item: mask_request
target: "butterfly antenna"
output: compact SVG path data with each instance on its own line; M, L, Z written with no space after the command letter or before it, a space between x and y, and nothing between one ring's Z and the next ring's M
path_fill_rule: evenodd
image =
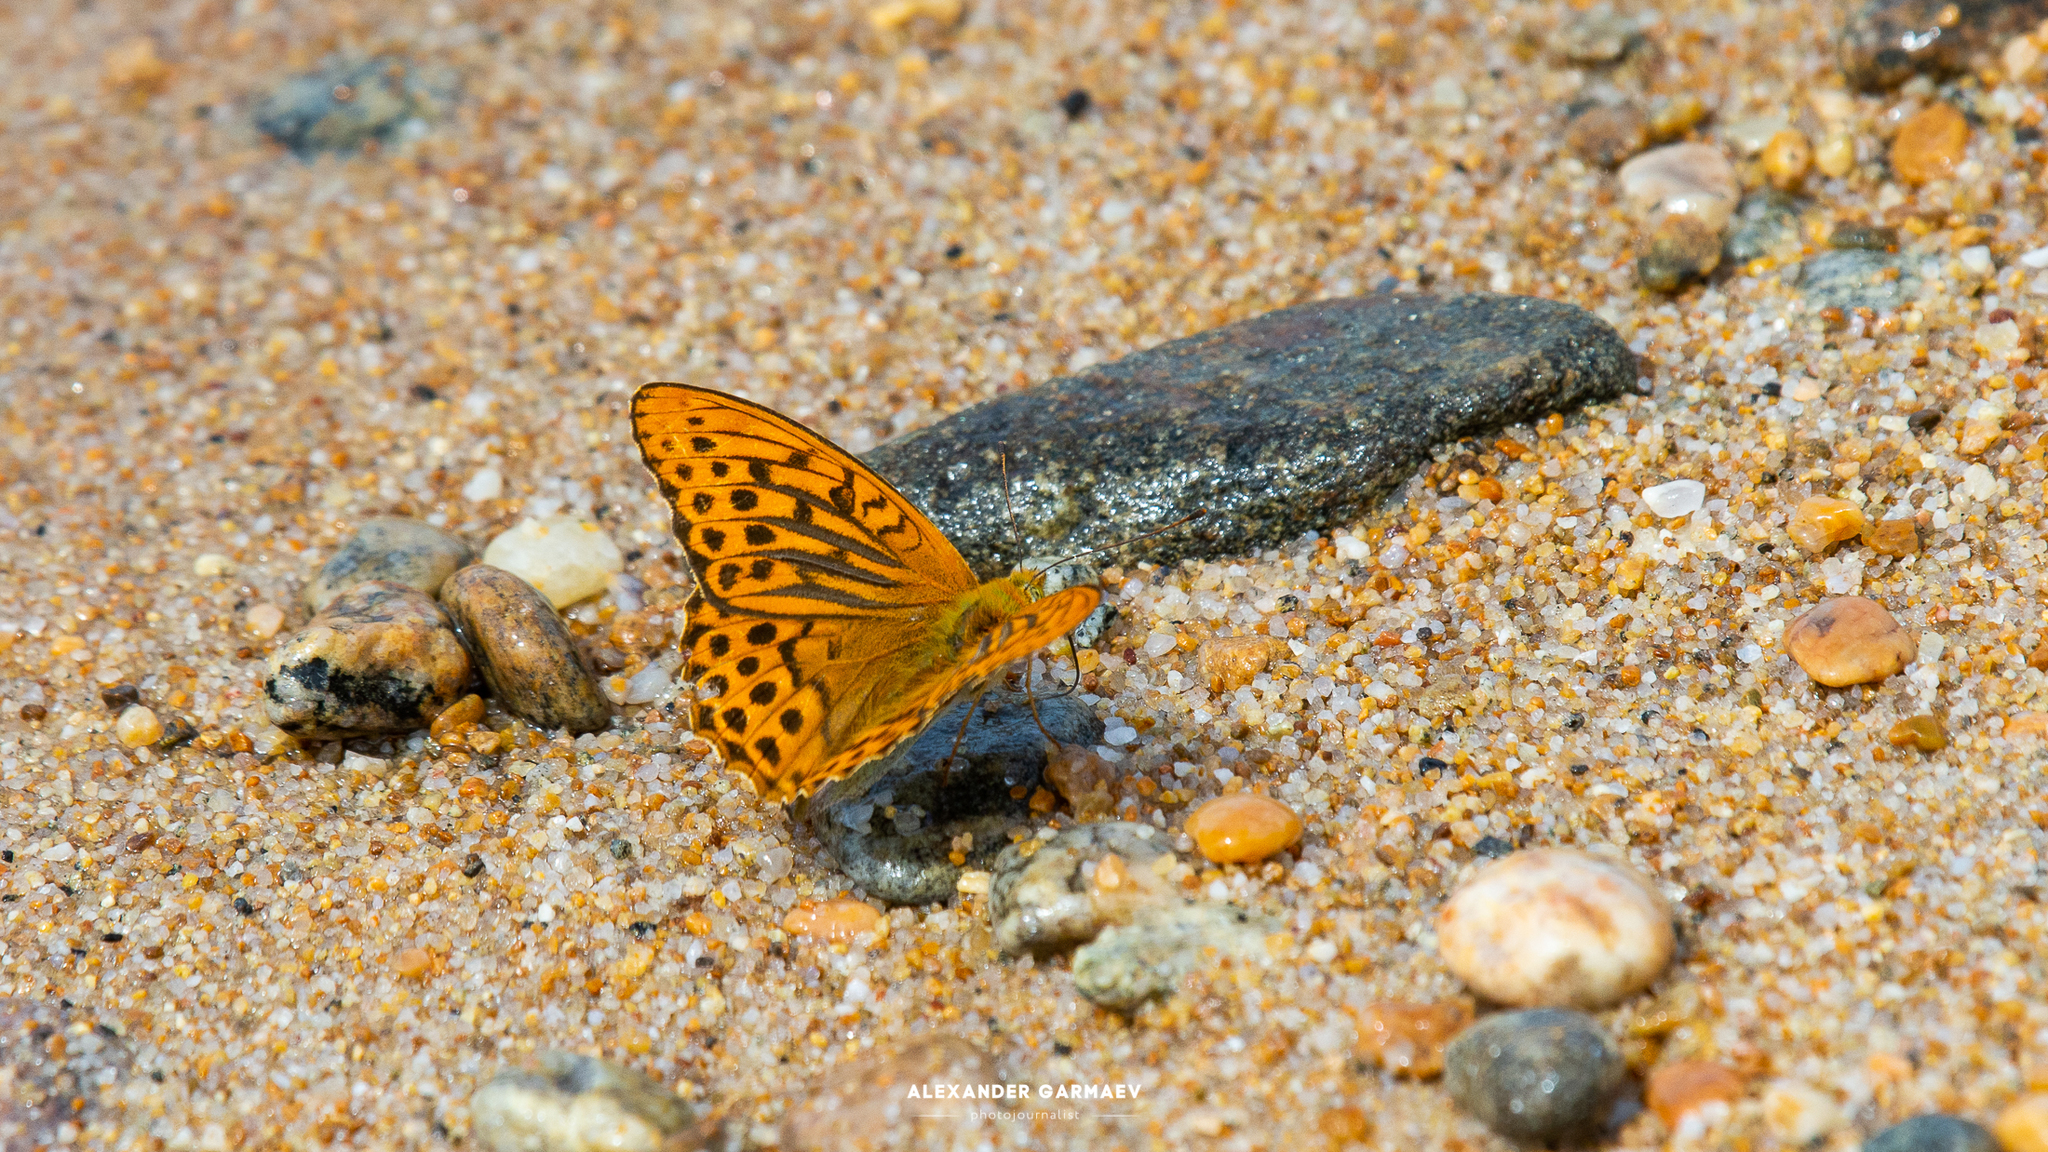
M1014 542L1020 561L1024 556L1026 551L1015 513L1012 497L1011 483L1008 468L1008 455L1006 446L1000 453L999 457L1006 511Z
M1160 535L1207 515L1207 508L1199 508L1190 513L1143 534L1069 555L1053 561L1040 570L1037 575L1041 576L1046 571L1077 559L1104 552L1116 550Z

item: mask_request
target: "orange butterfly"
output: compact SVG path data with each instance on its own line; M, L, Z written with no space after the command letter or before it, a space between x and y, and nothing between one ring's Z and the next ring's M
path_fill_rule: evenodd
M955 548L905 497L851 454L773 410L718 391L677 383L648 383L633 396L632 419L636 442L674 512L674 526L698 585L687 606L685 679L700 688L690 726L722 749L728 766L741 771L759 793L787 803L849 773L918 734L947 703L1070 631L1101 604L1100 589L1077 586L1037 599L1035 575L1012 575L979 582Z

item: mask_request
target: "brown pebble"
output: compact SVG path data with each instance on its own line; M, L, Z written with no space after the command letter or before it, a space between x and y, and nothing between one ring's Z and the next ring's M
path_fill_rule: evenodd
M1386 1001L1375 1002L1354 1012L1358 1023L1360 1055L1392 1073L1423 1079L1441 1074L1445 1047L1474 1019L1474 1003L1466 997L1426 1004Z
M482 719L485 711L485 705L481 696L472 693L461 698L437 715L429 726L429 736L437 742L445 743L458 735L458 728L465 725L474 725Z
M1115 808L1114 785L1123 775L1117 768L1086 745L1060 745L1049 758L1045 773L1046 780L1068 803L1082 821L1105 820Z
M1830 496L1813 496L1802 501L1797 507L1787 529L1787 533L1801 549L1811 554L1818 554L1836 543L1850 539L1862 533L1867 521L1861 509L1849 501Z
M1744 1096L1745 1082L1735 1070L1718 1062L1699 1060L1688 1060L1661 1066L1651 1072L1645 1090L1645 1102L1667 1125L1675 1128L1687 1113L1716 1102L1734 1103Z
M1610 170L1647 147L1649 136L1648 120L1641 109L1632 104L1598 105L1586 110L1570 121L1566 129L1566 143L1573 153L1589 164Z
M1890 155L1892 169L1899 178L1911 184L1923 184L1949 177L1964 156L1970 133L1968 122L1957 109L1945 103L1936 103L1914 114L1902 124L1892 143Z
M1888 740L1895 747L1912 746L1923 752L1935 752L1948 745L1948 739L1938 719L1931 715L1919 715L1898 721L1888 732Z
M101 688L100 695L102 702L108 709L116 712L129 706L140 702L140 694L136 685L125 682Z
M1272 636L1240 636L1236 637L1215 637L1202 644L1198 660L1201 672L1209 681L1213 692L1228 692L1247 685L1280 654L1288 650L1284 642Z
M1806 136L1798 130L1788 128L1775 133L1767 142L1762 152L1762 163L1766 175L1773 186L1786 191L1794 190L1802 183L1813 160L1813 149Z
M401 950L393 957L392 966L396 974L402 978L413 979L427 974L432 966L432 956L426 949L415 947Z
M302 631L283 642L272 655L264 686L268 719L279 728L300 737L333 738L365 733L420 729L462 694L471 677L471 661L440 607L424 594L404 585L375 581L356 586L337 598Z
M1302 837L1303 823L1294 810L1270 798L1249 793L1239 793L1210 800L1188 817L1184 829L1207 859L1219 863L1241 863L1262 860L1292 846Z
M1689 214L1666 214L1655 224L1646 249L1637 261L1637 276L1644 286L1657 291L1673 291L1714 271L1722 258L1722 230L1700 216Z
M1685 93L1664 100L1654 105L1649 120L1649 128L1652 138L1660 142L1669 141L1682 136L1705 119L1710 110L1697 94Z
M539 726L585 733L606 727L612 711L579 655L567 626L548 599L519 576L485 564L474 564L448 578L440 599L477 659L480 674L502 707Z
M784 917L783 929L793 936L803 937L827 943L848 943L862 941L872 936L883 919L882 913L863 901L843 898L800 904Z
M1911 518L1896 518L1878 522L1865 530L1865 539L1872 551L1882 555L1901 557L1917 554L1921 549L1917 524Z
M1832 688L1881 680L1900 671L1917 656L1917 637L1902 627L1885 607L1863 596L1844 596L1824 600L1791 624L1784 636L1785 651L1815 680Z
M1370 1117L1360 1108L1350 1105L1342 1105L1323 1112L1316 1123L1320 1133L1335 1144L1362 1142L1370 1138L1374 1130L1374 1125Z

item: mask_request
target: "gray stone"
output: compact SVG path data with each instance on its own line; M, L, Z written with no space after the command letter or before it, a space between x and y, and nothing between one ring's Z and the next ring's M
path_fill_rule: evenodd
M1851 85L1870 92L1897 86L1917 73L1945 76L1966 70L1974 54L1996 52L2008 38L2030 29L2048 16L2048 0L1870 0L1847 21L1840 32L1838 50L1842 71Z
M1597 1021L1581 1012L1559 1009L1535 1009L1490 1015L1459 1035L1445 1051L1444 1087L1461 1106L1503 1136L1522 1141L1557 1141L1587 1135L1605 1121L1628 1076L1621 1051Z
M422 728L463 694L471 678L471 661L439 605L416 589L374 580L351 588L273 652L264 684L266 712L273 725L296 736L321 739Z
M1187 977L1225 960L1263 965L1271 961L1265 940L1281 929L1278 921L1225 903L1201 901L1151 907L1125 924L1111 926L1073 954L1073 974L1077 990L1093 1003L1118 1011L1131 1012L1147 1001L1171 994Z
M1102 720L1075 696L1037 695L1035 713L1023 694L996 686L977 703L963 698L946 707L917 738L825 787L793 808L856 883L871 895L899 905L950 900L963 869L988 869L1008 842L1007 831L1032 819L1027 800L1040 783L1048 760L1047 732L1056 743L1095 744L1103 738ZM965 833L974 836L963 866L951 862L954 840ZM958 753L949 769L943 767L958 740Z
M441 601L477 663L480 675L502 707L540 727L582 733L607 727L613 712L581 657L565 622L544 595L518 576L486 564L473 564L452 576L442 588Z
M652 1152L667 1147L664 1141L692 1125L692 1112L682 1100L645 1075L603 1060L564 1051L545 1051L532 1066L502 1071L470 1098L471 1130L480 1143L495 1152Z
M1800 290L1814 310L1835 306L1846 311L1861 307L1882 310L1897 309L1906 299L1902 262L1895 254L1859 249L1826 251L1806 261L1798 281Z
M386 517L367 520L321 569L317 577L305 589L303 598L308 608L316 613L325 609L338 595L359 584L376 579L409 586L431 597L437 594L448 577L465 565L475 561L477 553L467 542L438 528L409 518Z
M1581 64L1605 64L1615 62L1645 40L1634 20L1618 15L1609 6L1603 5L1575 17L1557 32L1552 42L1553 50L1566 61Z
M258 130L305 159L323 152L353 152L373 141L388 142L408 121L429 119L454 97L454 84L443 71L424 76L416 66L396 57L381 56L359 61L330 60L317 71L287 78L256 106L252 117Z
M1884 1130L1862 1144L1862 1152L1999 1152L1999 1144L1989 1131L1976 1123L1949 1115L1929 1114L1911 1118Z
M923 509L983 576L1008 571L1020 558L1119 544L1205 507L1207 516L1113 552L1122 561L1241 554L1356 521L1408 478L1437 444L1623 394L1637 383L1637 360L1610 325L1576 306L1535 298L1478 293L1456 296L1401 294L1323 301L1276 311L992 399L870 452L865 459ZM1012 535L1006 510L1002 461L1006 452L1021 543Z
M1128 822L1106 822L1077 825L1040 844L1027 856L1021 845L1009 845L995 861L989 906L996 942L1005 953L1047 955L1062 952L1093 939L1108 925L1089 893L1090 882L1083 874L1083 866L1113 852L1135 867L1145 867L1162 855L1170 856L1165 833L1148 825Z
M1740 265L1753 260L1800 249L1802 241L1799 224L1802 204L1795 198L1773 189L1752 193L1744 198L1732 221L1723 244L1723 258L1731 264Z

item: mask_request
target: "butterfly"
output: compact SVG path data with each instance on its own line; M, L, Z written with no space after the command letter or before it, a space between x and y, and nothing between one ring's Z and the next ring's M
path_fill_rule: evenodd
M673 512L673 527L697 582L686 608L684 679L698 688L689 721L760 794L787 803L851 772L920 733L945 705L1076 628L1102 603L1099 588L1079 585L1039 598L1035 574L977 579L957 550L909 500L852 454L769 408L708 388L656 381L637 389L630 410L635 442Z

